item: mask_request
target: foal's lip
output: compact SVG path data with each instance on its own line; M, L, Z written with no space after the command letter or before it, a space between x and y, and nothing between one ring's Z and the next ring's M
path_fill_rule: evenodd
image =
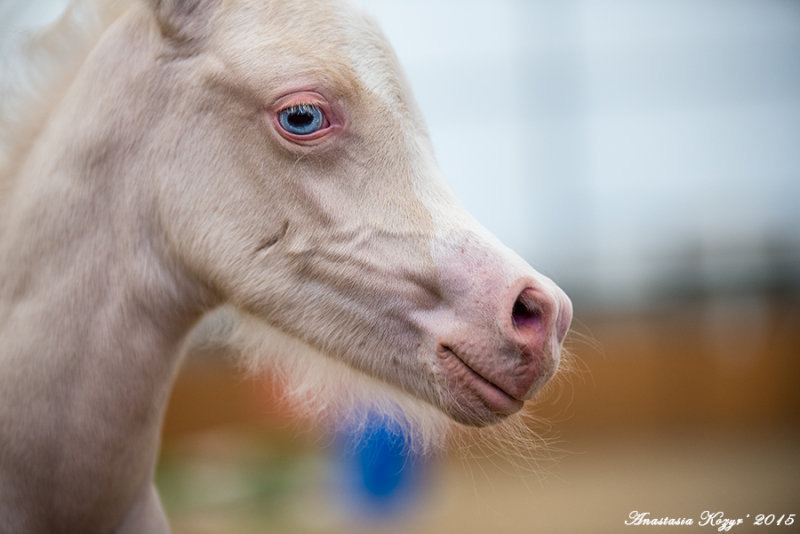
M524 401L518 399L509 394L505 390L476 371L465 362L453 349L446 345L440 345L438 352L440 358L447 360L452 364L457 365L462 374L463 381L460 385L464 386L480 398L481 402L494 413L504 416L514 414L522 408Z

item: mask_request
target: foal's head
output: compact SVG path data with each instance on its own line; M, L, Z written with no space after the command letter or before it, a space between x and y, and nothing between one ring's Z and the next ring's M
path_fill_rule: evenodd
M152 0L137 16L147 24L151 61L142 76L153 88L149 157L153 163L158 209L171 254L186 271L218 298L302 345L430 403L461 423L485 426L518 411L556 372L562 342L571 323L571 303L560 289L492 237L462 210L439 176L426 128L392 51L376 24L351 6L335 1L193 0Z

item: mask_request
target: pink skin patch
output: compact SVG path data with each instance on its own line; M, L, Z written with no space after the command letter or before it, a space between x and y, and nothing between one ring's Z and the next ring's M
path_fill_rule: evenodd
M449 309L435 321L439 333L436 350L436 373L441 386L441 406L451 417L464 424L479 426L495 423L520 410L556 372L560 358L560 348L568 330L572 315L572 308L568 298L552 282L526 266L494 258L478 243L463 243L442 254L442 269L448 282Z

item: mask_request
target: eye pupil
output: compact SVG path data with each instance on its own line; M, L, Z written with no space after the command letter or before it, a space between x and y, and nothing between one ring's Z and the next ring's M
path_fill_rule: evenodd
M321 130L326 126L324 113L318 106L310 104L292 106L281 111L278 115L278 121L282 129L291 134L301 136L310 135Z
M305 127L312 123L314 119L312 114L306 110L300 110L289 115L288 120L289 124L295 127Z

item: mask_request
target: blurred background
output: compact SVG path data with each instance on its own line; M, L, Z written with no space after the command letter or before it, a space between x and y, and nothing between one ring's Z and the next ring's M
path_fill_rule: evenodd
M696 520L705 509L746 521L733 532L795 532L798 525L752 527L756 514L800 514L800 113L800 3L795 0L411 0L361 0L378 19L398 52L428 122L441 168L469 211L539 270L555 279L573 299L577 317L569 344L573 369L540 397L533 408L534 458L518 458L511 450L451 447L435 458L405 460L392 473L400 483L360 493L342 484L354 462L337 440L293 417L269 382L244 379L217 350L193 350L175 388L166 423L158 482L176 533L497 532L501 533L620 532L632 511Z

